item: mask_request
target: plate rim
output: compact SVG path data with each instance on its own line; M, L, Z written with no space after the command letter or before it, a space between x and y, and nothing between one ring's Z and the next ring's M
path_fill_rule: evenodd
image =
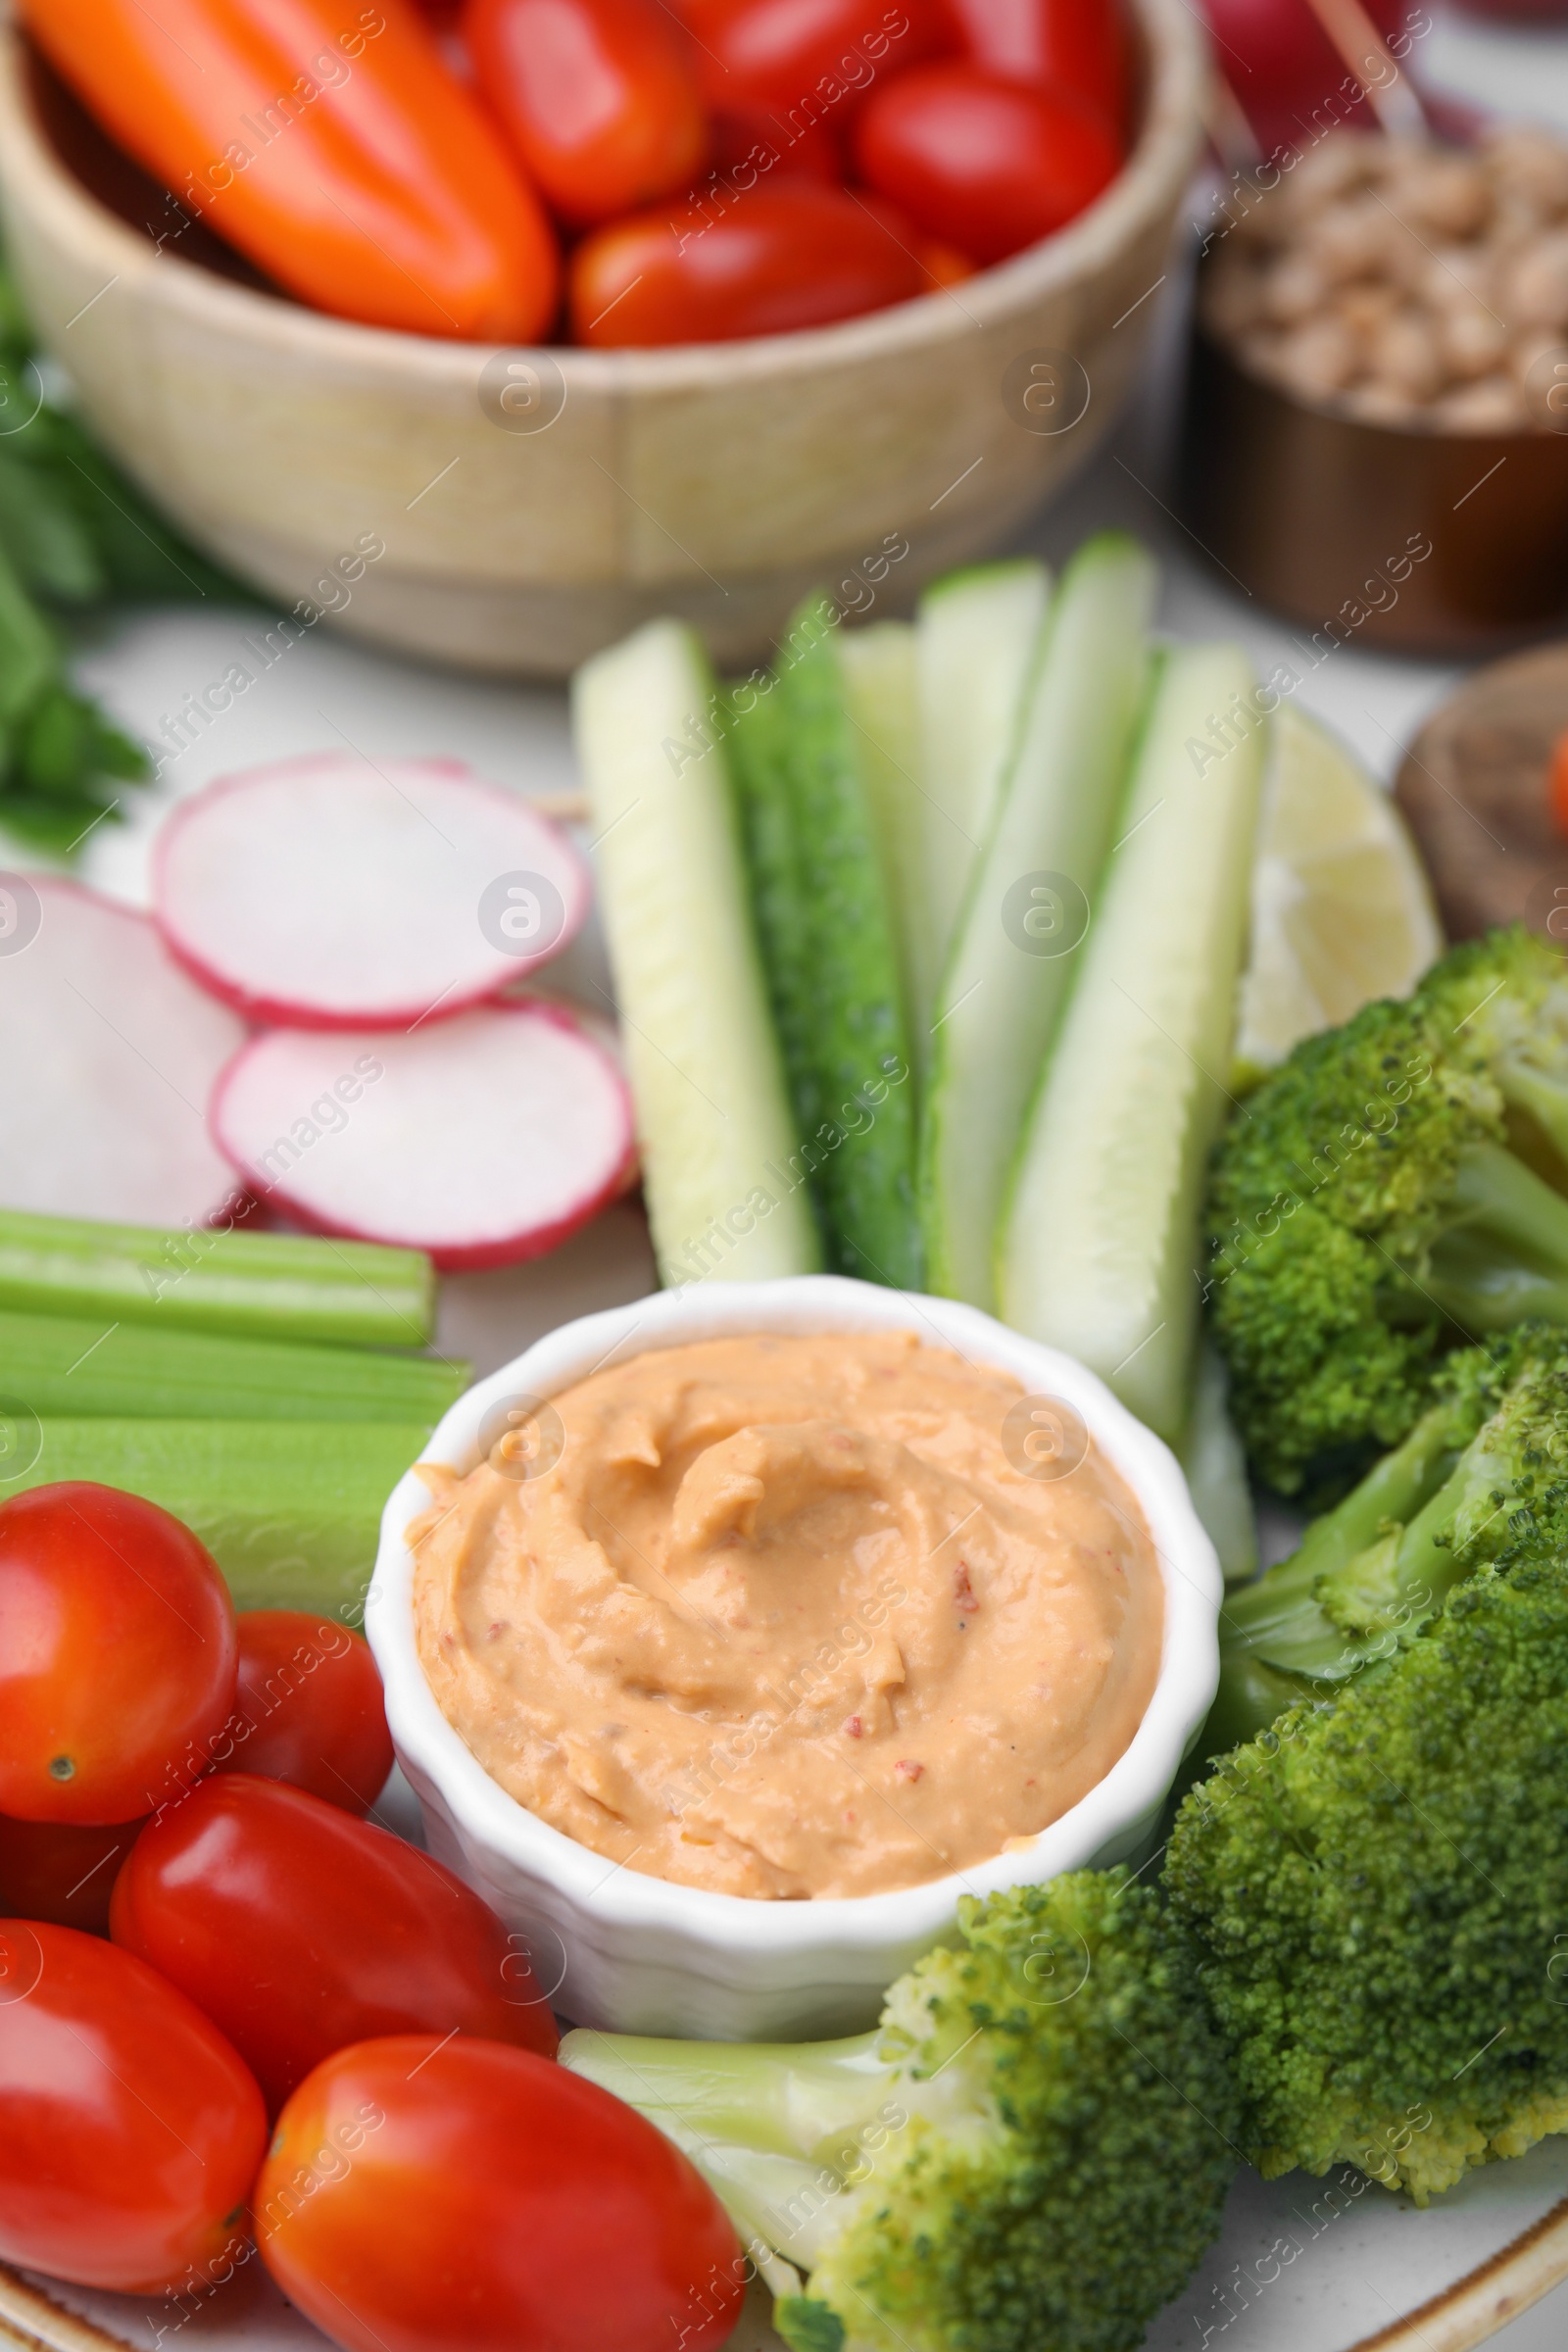
M1514 2239L1427 2301L1345 2348L1345 2352L1471 2352L1568 2278L1568 2196L1563 2197ZM12 2352L127 2352L125 2339L112 2335L59 2304L0 2263L0 2345Z

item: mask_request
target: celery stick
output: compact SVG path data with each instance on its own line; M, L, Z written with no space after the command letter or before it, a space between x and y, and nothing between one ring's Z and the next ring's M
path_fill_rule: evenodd
M918 1062L918 1038L912 1010L926 962L929 931L924 899L925 831L921 821L923 784L917 638L911 623L889 621L843 633L839 647L847 712L858 743L861 768L877 838L898 955L911 1054Z
M430 1342L434 1306L434 1278L429 1259L419 1252L366 1244L201 1229L171 1232L0 1208L0 1308L102 1317L102 1324L115 1320L267 1338L417 1348Z
M618 994L655 1245L666 1285L701 1279L757 1280L815 1271L820 1250L761 969L713 678L693 631L667 619L649 624L579 669L572 688L575 741L592 807L602 908Z
M222 1420L314 1420L434 1425L469 1384L469 1366L418 1356L289 1342L244 1339L78 1317L20 1314L0 1308L0 1392L43 1417Z
M786 753L808 959L804 977L811 1007L811 1039L821 1121L804 1143L825 1217L830 1258L838 1271L897 1288L922 1289L923 1269L914 1187L915 1120L911 1069L889 900L865 778L862 739L849 712L840 653L827 605L810 599L796 614L775 675L787 725Z
M1030 1118L1001 1245L1000 1292L1005 1321L1085 1360L1152 1427L1174 1440L1187 1420L1198 1317L1198 1216L1208 1152L1224 1107L1264 749L1263 725L1235 715L1252 707L1255 675L1239 647L1180 647L1167 655L1140 748L1122 831L1071 1000Z
M1004 793L940 991L921 1155L921 1200L932 1290L989 1309L995 1304L993 1254L995 1235L1023 1125L1053 1031L1082 959L1081 938L1112 840L1148 668L1146 635L1158 576L1152 560L1132 538L1107 532L1086 543L1066 568L1048 620L1045 645Z
M14 1443L37 1457L27 1470L0 1484L0 1496L58 1481L90 1480L143 1495L180 1518L206 1543L228 1582L237 1607L311 1607L357 1617L375 1560L380 1515L393 1485L419 1456L428 1435L422 1424L42 1419L35 1427L13 1420Z
M915 947L909 998L909 1025L922 1060L929 1060L929 1034L941 979L1014 751L1031 677L1039 661L1051 577L1040 563L1021 560L959 570L933 584L920 603L917 630L917 665L922 762L919 795L910 803L914 847L905 921Z

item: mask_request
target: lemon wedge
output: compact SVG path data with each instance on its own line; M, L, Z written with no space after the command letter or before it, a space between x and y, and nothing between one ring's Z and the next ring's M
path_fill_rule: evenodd
M1423 867L1397 808L1346 746L1317 720L1284 703L1271 721L1272 744L1252 884L1250 957L1239 989L1236 1084L1250 1084L1282 1061L1300 1039L1346 1020L1368 1001L1406 994L1445 945Z

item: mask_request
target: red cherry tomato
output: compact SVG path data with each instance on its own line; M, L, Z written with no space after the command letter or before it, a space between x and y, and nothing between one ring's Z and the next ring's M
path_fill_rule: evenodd
M26 1820L112 1825L146 1813L200 1772L232 1705L236 1680L235 1616L223 1578L197 1538L166 1511L136 1496L83 1481L37 1488L0 1504L0 1811Z
M1131 55L1126 18L1118 0L946 0L966 58L1003 76L1034 84L1063 86L1089 103L1113 126L1124 129L1130 111Z
M977 265L958 249L943 241L929 237L904 210L891 199L872 191L857 190L855 199L876 218L895 241L912 254L922 272L922 291L928 292L956 285L975 273Z
M140 1961L99 1939L54 1924L0 1920L0 2258L87 2285L138 2293L159 2293L195 2272L200 2285L246 2236L245 2207L266 2144L266 2120L260 2089L236 2053L196 2007Z
M1364 127L1377 125L1367 103L1350 99L1350 70L1323 25L1311 0L1203 0L1203 11L1213 31L1216 60L1261 145L1271 154L1277 147L1306 149L1322 134L1313 118L1325 122L1344 118ZM1405 0L1361 0L1378 30L1390 37L1413 20ZM1327 116L1320 113L1332 98L1334 106Z
M286 1782L351 1813L364 1815L383 1788L394 1760L378 1671L366 1641L343 1626L303 1612L260 1610L238 1616L238 1677L234 1712L214 1751L214 1768Z
M468 0L462 24L480 89L532 177L559 214L576 225L605 220L687 185L702 168L707 128L690 49L657 0Z
M255 2192L258 2243L267 2266L292 2303L351 2352L715 2352L736 2327L743 2295L741 2247L721 2205L686 2158L636 2111L579 2076L495 2043L403 2035L347 2048L314 2071L284 2108Z
M791 126L784 118L756 113L720 113L712 119L708 171L730 191L743 192L760 180L804 175L838 186L845 176L844 125L835 116L826 116L802 130ZM693 187L693 201L684 214L676 213L676 228L692 224L704 200L710 200L712 191L705 181Z
M1062 91L1038 91L960 62L943 62L916 69L872 94L856 124L855 149L860 172L872 187L901 204L926 231L988 263L1004 259L1060 228L1107 186L1121 166L1118 143L1097 113Z
M568 299L577 341L605 347L702 343L790 331L828 322L910 298L927 290L919 263L849 195L799 178L777 185L760 185L735 199L726 213L673 236L664 212L638 215L595 232L571 256Z
M116 1885L111 1913L113 1939L157 1968L203 2009L250 2064L274 2109L321 2059L350 2043L388 2033L460 2030L554 2057L559 2035L524 1950L477 1895L446 1868L407 1843L298 1789L239 1773L213 1776L144 1830Z
M94 1934L107 1934L110 1900L116 1877L142 1825L140 1821L116 1826L98 1827L25 1822L0 1817L0 1915L46 1921Z
M938 0L680 0L698 51L698 69L705 97L712 108L799 118L801 126L823 112L850 105L867 88L947 45L951 36Z

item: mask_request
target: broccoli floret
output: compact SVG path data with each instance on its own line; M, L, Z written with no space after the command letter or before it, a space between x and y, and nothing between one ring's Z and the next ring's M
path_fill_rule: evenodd
M1255 1470L1280 1493L1343 1491L1378 1449L1398 1444L1428 1404L1436 1363L1455 1340L1500 1332L1531 1316L1568 1325L1568 969L1549 945L1518 927L1455 949L1434 966L1410 999L1370 1004L1341 1028L1309 1039L1239 1107L1216 1152L1207 1210L1211 1324L1232 1375L1232 1405Z
M1348 2162L1423 2202L1481 2162L1517 2153L1568 2126L1568 1533L1560 1496L1526 1515L1496 1563L1458 1588L1418 1636L1331 1700L1300 1703L1186 1797L1169 1848L1164 1885L1203 1953L1200 1976L1220 2025L1235 2039L1249 2152L1266 2175Z
M1226 1597L1220 1620L1221 1675L1200 1753L1211 1756L1256 1735L1297 1699L1329 1693L1414 1632L1458 1582L1494 1558L1515 1539L1528 1513L1555 1509L1568 1482L1568 1333L1548 1324L1526 1324L1487 1348L1458 1349L1443 1361L1434 1376L1434 1398L1409 1434L1335 1509L1311 1525L1296 1554Z
M775 2324L798 2352L1131 2352L1153 2315L1181 2289L1218 2230L1225 2194L1239 2163L1237 2103L1228 2060L1196 1987L1194 1955L1155 1892L1119 1872L1084 1872L961 1905L961 1948L933 1950L891 1988L879 2031L836 2044L726 2046L572 2033L561 2058L645 2111L708 2174L778 2297Z

